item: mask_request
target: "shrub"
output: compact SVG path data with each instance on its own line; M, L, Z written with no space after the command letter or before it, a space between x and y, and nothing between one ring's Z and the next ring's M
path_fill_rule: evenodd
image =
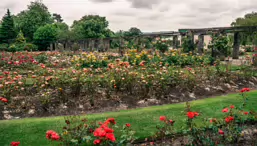
M13 45L10 45L8 49L5 51L10 52L14 52L18 51L18 46L15 45L15 44L11 44Z
M51 43L55 42L57 39L57 34L58 36L57 28L53 25L49 24L44 26L43 26L37 29L37 30L34 34L34 38L33 36L34 42L37 46L38 44L38 49L42 51L46 50L47 48L48 47L49 47Z
M191 36L187 36L182 39L183 43L182 45L183 51L184 52L188 53L189 52L193 52L194 51L196 46L193 41Z
M24 50L27 51L37 51L38 49L39 48L35 45L31 43L25 43L24 46Z
M213 49L214 49L215 55L216 56L224 56L226 57L230 55L231 53L231 49L232 47L229 42L229 38L228 37L221 34L214 34L213 33L212 40L208 46L208 48Z
M169 47L168 42L167 44L167 40L164 40L158 39L154 45L154 47L158 50L159 50L163 53L167 51L168 51Z
M254 52L254 48L251 46L246 46L245 48L245 52Z
M0 44L0 51L4 51L7 50L9 45L4 43L2 44Z
M48 56L44 54L43 54L36 56L35 59L38 63L46 63L48 59Z

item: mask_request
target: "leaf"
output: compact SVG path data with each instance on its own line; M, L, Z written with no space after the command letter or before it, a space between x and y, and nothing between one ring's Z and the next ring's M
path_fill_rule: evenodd
M33 78L27 78L25 82L25 85L33 85L34 83L32 79Z

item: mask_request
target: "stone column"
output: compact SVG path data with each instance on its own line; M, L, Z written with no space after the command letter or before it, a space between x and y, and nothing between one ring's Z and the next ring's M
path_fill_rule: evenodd
M84 50L82 51L86 51L86 42L87 41L83 40L83 48Z
M110 40L108 39L104 39L104 50L107 51L109 50L110 46Z
M178 36L174 35L176 36L173 36L173 49L177 49L178 47L178 43L177 45L178 40Z
M205 35L201 34L199 35L198 36L198 47L197 45L198 49L198 53L201 55L202 55L204 48L204 36Z
M92 53L95 49L95 40L93 38L91 41L91 46L90 50Z
M233 54L232 52L233 59L239 59L239 55L240 43L240 39L239 32L235 32L234 35L234 41L233 50Z
M105 51L104 50L104 42L103 38L100 38L99 43L98 41L99 45L98 43L98 48L100 51L101 52Z

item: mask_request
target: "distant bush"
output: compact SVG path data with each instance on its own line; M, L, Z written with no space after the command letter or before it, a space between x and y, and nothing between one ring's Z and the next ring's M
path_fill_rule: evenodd
M13 44L11 45L10 45L8 49L5 51L10 52L14 52L18 51L18 46L14 44Z
M24 46L24 51L37 51L38 49L39 48L35 45L31 43L26 43Z
M36 57L35 56L35 60L39 63L46 63L47 59L48 61L48 56L43 54L41 55L40 55Z
M251 46L245 46L245 52L254 52L254 48Z
M3 43L5 44L0 44L0 51L4 51L8 49L8 44Z

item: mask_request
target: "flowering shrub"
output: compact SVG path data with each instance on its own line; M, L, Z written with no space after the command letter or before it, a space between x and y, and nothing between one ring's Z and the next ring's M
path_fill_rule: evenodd
M205 55L201 56L195 56L189 53L188 54L182 53L178 50L170 50L164 53L158 51L144 50L140 52L136 50L129 50L122 57L114 53L84 53L36 52L22 52L10 53L2 52L0 55L0 64L3 68L0 68L0 96L5 97L10 106L4 106L12 110L18 107L22 113L26 113L31 109L35 109L35 114L47 113L65 111L62 107L65 105L74 107L74 105L90 105L82 108L82 110L97 109L107 106L105 101L114 98L118 100L129 99L133 105L137 104L140 100L155 97L159 97L161 100L171 94L190 93L198 92L197 96L203 96L204 92L198 93L199 90L205 90L206 87L210 88L219 86L223 87L225 83L247 83L244 81L249 81L254 82L253 76L256 69L249 66L249 69L241 69L237 71L232 71L216 62L215 67L210 66L210 57ZM182 95L186 98L181 98L176 102L187 101L188 95ZM181 91L174 93L178 89ZM210 92L215 92L213 88ZM67 112L75 111L74 109Z
M158 130L156 134L155 133L154 138L160 137L159 138L163 139L167 136L173 134L174 134L173 127L173 126L175 122L176 121L170 120L172 119L167 119L167 117L165 116L160 116L160 121L165 125L163 126L156 126L157 130Z
M80 117L76 116L72 116L70 117L66 117L65 120L66 125L63 129L63 132L60 137L55 137L59 135L51 130L47 132L47 138L50 139L55 140L59 140L64 145L71 145L69 146L76 145L112 145L132 143L135 139L134 135L136 131L132 131L131 124L127 123L121 128L118 127L114 118L109 118L104 122L98 122L99 127L95 122L93 122L89 123L86 119L81 119ZM118 142L115 136L115 131L120 131L121 134L118 140Z
M167 42L169 41L165 40L157 39L155 43L154 42L154 47L158 50L159 50L163 53L167 51L168 51L169 47L169 44Z

